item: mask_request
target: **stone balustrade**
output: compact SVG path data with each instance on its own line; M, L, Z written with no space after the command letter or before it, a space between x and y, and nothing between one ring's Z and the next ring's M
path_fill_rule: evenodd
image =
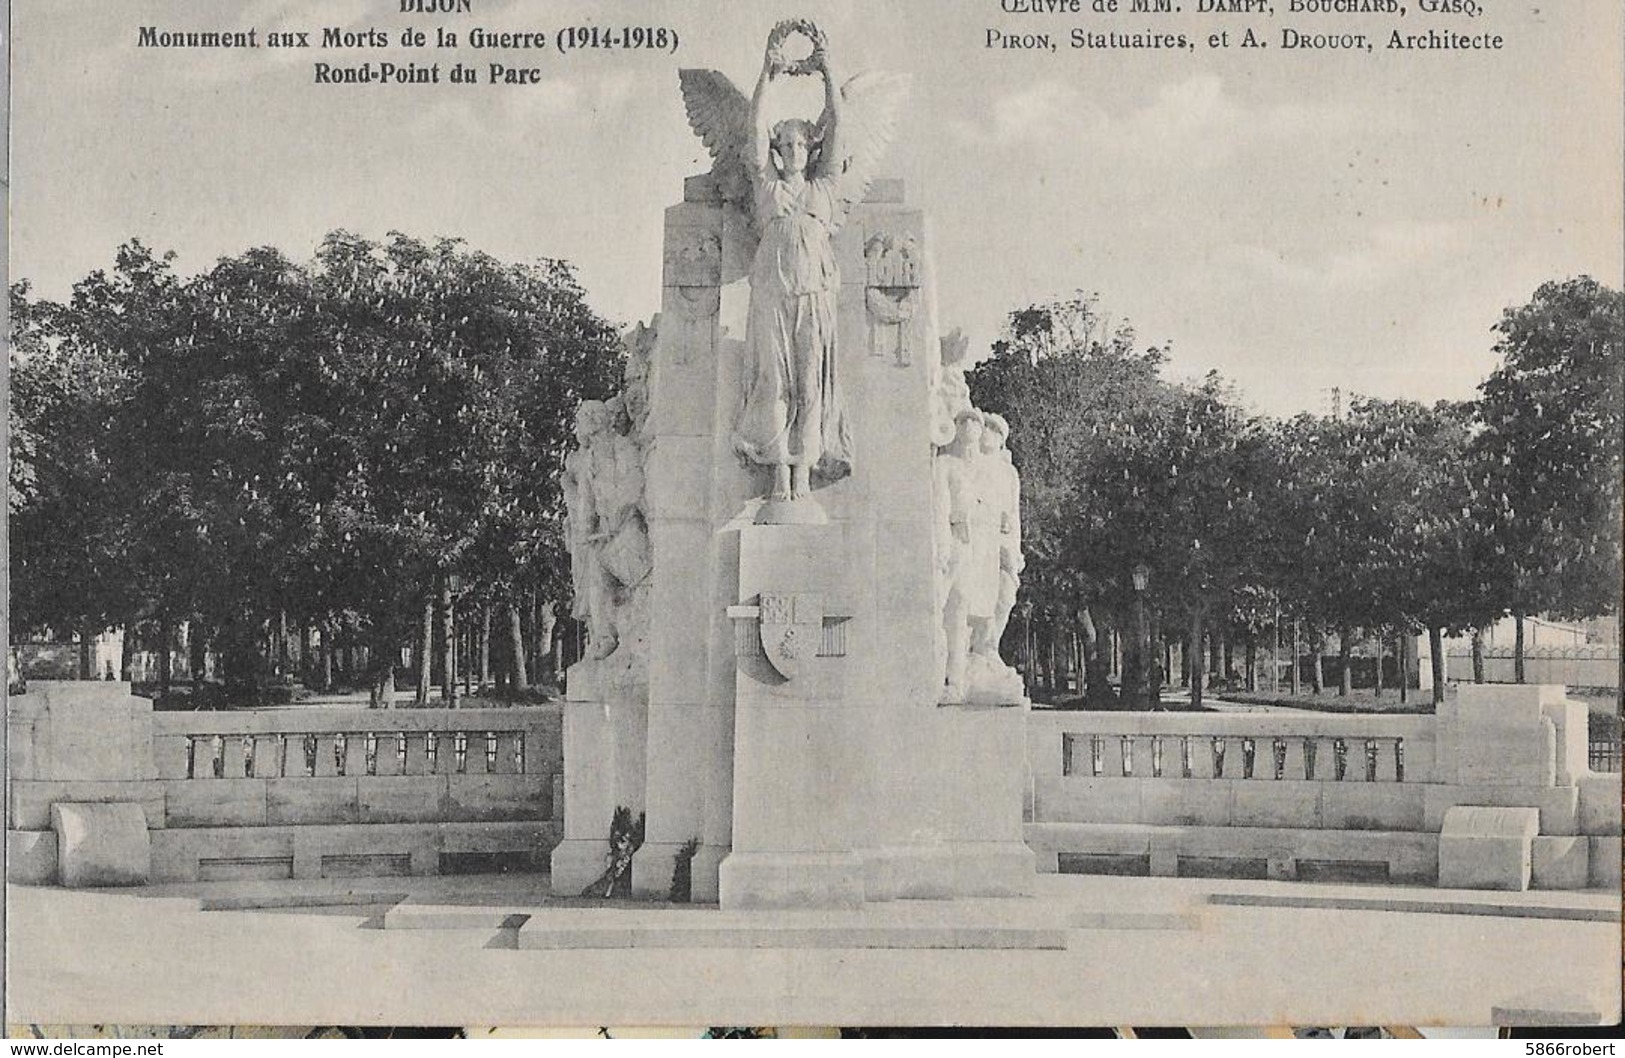
M311 877L351 873L433 873L494 856L525 857L542 868L560 833L563 720L557 707L386 710L311 708L225 712L156 713L122 683L43 683L12 702L8 718L10 776L7 833L11 880L37 882L77 877L62 861L55 820L63 806L126 804L139 810L120 817L120 862L144 862L151 881L246 877ZM90 827L89 854L116 839ZM121 879L142 873L126 868Z
M1186 869L1231 870L1260 877L1297 878L1300 872L1432 882L1439 874L1440 835L1447 812L1463 806L1534 810L1540 829L1528 843L1533 885L1556 888L1617 883L1620 861L1618 776L1592 774L1585 759L1586 707L1566 698L1560 686L1465 687L1435 715L1258 713L1112 713L1033 711L1028 722L1029 778L1026 837L1046 868L1172 874Z
M205 779L429 776L436 775L525 775L536 769L552 774L561 730L557 711L549 709L431 710L398 711L301 709L248 713L154 714L153 746L159 779Z

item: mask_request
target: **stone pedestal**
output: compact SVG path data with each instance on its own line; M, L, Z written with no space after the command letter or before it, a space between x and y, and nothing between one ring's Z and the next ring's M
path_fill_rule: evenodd
M58 853L58 879L62 885L70 888L104 886L144 885L150 880L152 857L145 813L139 805L124 803L60 803L52 806L51 817Z
M1558 774L1556 725L1553 715L1565 700L1565 688L1552 685L1485 685L1462 684L1455 698L1440 704L1437 715L1439 724L1437 757L1442 772L1437 781L1460 785L1490 785L1535 787L1555 786Z
M1532 873L1533 843L1540 829L1538 810L1531 808L1512 808L1460 806L1446 811L1439 841L1439 861L1438 882L1441 887L1523 891L1529 889Z
M551 886L555 896L575 896L602 874L606 866L611 823L616 807L627 807L635 814L644 810L646 782L644 768L647 734L646 706L636 699L636 690L620 700L598 700L600 695L615 696L615 688L603 686L598 679L601 674L595 662L585 661L571 668L568 675L569 699L564 706L564 837L550 856Z

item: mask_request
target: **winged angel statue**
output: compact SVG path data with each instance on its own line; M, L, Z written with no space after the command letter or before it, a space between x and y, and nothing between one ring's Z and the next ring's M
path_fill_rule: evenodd
M774 468L773 486L763 511L810 498L812 474L831 482L851 473L853 453L838 383L836 347L838 276L833 241L855 205L865 197L909 87L906 76L862 72L839 87L823 32L807 19L780 22L769 35L760 77L750 100L719 72L687 69L679 73L688 118L714 159L712 173L725 200L747 214L756 243L750 275L746 370L732 445L746 461ZM822 74L826 105L817 123L791 117L769 128L766 101L770 88L785 77ZM789 59L784 46L797 34L812 43L809 55Z

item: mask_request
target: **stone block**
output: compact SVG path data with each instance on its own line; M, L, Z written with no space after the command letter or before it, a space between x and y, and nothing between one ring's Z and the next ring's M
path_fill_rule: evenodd
M1556 836L1572 835L1578 832L1579 810L1579 791L1577 787L1520 787L1500 785L1449 785L1427 784L1420 787L1424 793L1422 830L1441 831L1446 811L1459 805L1530 807L1540 810L1540 833Z
M70 781L24 780L14 778L9 786L8 828L20 830L44 830L50 827L50 809L53 804L66 802L81 803L136 803L144 809L149 829L158 829L165 825L164 791L160 783L149 781Z
M1544 706L1563 702L1564 690L1561 686L1466 684L1459 686L1457 697L1442 704L1437 714L1439 725L1438 758L1444 768L1443 780L1463 785L1502 785L1536 787L1555 783L1556 764L1555 727L1543 712Z
M57 838L54 830L26 831L8 830L6 834L6 880L13 884L44 885L55 883L57 876Z
M178 780L163 783L166 824L176 827L262 826L267 824L266 780L240 779Z
M1589 879L1589 840L1582 836L1546 837L1537 836L1533 840L1531 886L1537 889L1582 889L1587 887Z
M266 780L267 823L271 825L295 824L299 825L353 823L360 822L358 779L351 777L305 778Z
M443 818L446 805L447 785L452 776L374 776L360 779L358 783L358 801L359 821L366 824L427 822Z
M719 882L721 907L726 910L743 910L763 908L858 908L864 903L864 864L852 853L743 853L736 851L721 863Z
M1617 773L1588 773L1579 776L1576 782L1579 792L1579 814L1578 831L1582 834L1597 836L1619 835L1621 831L1621 775Z
M1591 886L1618 891L1621 885L1622 865L1622 840L1620 836L1589 836L1589 881Z
M1234 792L1235 782L1216 779L1192 779L1188 780L1135 780L1141 783L1141 821L1152 825L1203 826L1231 826L1233 822Z
M650 525L651 554L658 573L650 586L650 612L662 616L650 623L648 653L648 674L650 701L697 701L706 678L707 649L710 615L705 592L696 588L707 583L710 572L711 532L702 521L657 520Z
M59 881L65 887L144 885L149 881L152 867L151 847L145 813L140 805L128 803L57 803L51 808L51 826L57 837Z
M1321 826L1332 829L1390 831L1413 831L1424 829L1426 787L1400 783L1321 783Z
M1534 808L1456 806L1446 810L1439 840L1439 883L1440 887L1523 891L1529 888L1532 870L1532 843L1540 829L1540 813Z
M1136 779L1074 777L1044 780L1037 784L1037 809L1040 819L1048 821L1082 823L1142 823L1141 791L1144 783Z
M155 776L152 748L153 730L150 700L131 696L128 683L88 681L31 681L29 693L12 699L8 705L8 734L18 743L8 749L11 777L61 781L120 781L149 779Z
M1321 792L1316 782L1284 781L1241 781L1233 787L1233 821L1235 826L1309 828L1319 825Z
M551 814L551 780L544 776L498 775L447 775L448 784L444 819L448 821L494 822L549 819Z
M1589 773L1589 709L1584 703L1568 700L1542 703L1542 714L1554 723L1555 735L1555 780L1558 785L1572 785L1581 777Z

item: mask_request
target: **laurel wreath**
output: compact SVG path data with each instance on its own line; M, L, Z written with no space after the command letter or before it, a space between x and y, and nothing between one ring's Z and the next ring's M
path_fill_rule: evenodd
M813 52L802 58L793 60L786 58L783 53L783 46L792 35L800 35L811 41L816 41L817 28L812 21L802 18L781 20L774 28L769 36L768 49L773 58L773 67L776 72L792 76L804 76L819 72L816 47Z

